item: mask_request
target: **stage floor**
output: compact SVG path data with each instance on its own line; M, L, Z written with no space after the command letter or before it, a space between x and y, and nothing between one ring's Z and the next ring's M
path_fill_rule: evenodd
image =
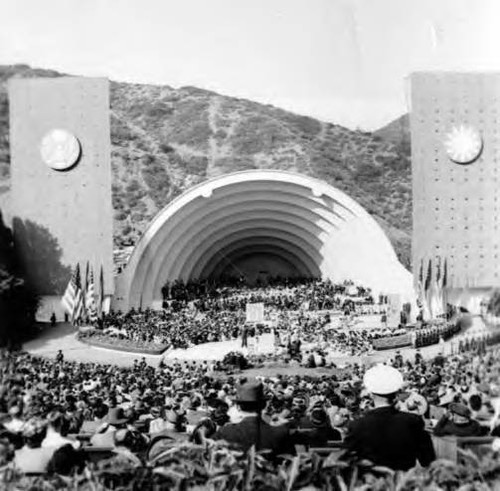
M25 344L24 349L32 354L51 358L55 357L60 348L63 352L65 359L80 362L109 363L121 366L131 366L136 359L140 359L143 355L135 353L129 353L91 346L81 342L77 339L75 330L70 324L60 323L53 328L45 327L39 337ZM167 363L172 363L176 360L194 361L211 360L221 360L229 351L239 351L245 354L251 352L264 354L274 352L273 336L269 334L261 335L256 347L252 338L249 339L249 349L241 348L241 339L237 340L207 343L195 346L185 350L179 349L168 351L160 355L144 355L148 364L155 366L163 359ZM442 345L433 345L420 350L424 357L435 357L441 349L444 354L451 354L453 350L457 351L459 340L489 332L481 317L475 317L473 325L470 329ZM371 354L351 357L340 353L332 353L331 359L337 364L341 365L351 362L358 362L371 363L388 359L394 356L395 350L377 351ZM416 349L411 348L399 350L405 358L414 359Z

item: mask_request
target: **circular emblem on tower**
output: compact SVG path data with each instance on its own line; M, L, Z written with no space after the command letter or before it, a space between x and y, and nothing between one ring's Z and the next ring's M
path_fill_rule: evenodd
M476 160L481 153L483 146L483 141L480 133L473 127L465 125L461 125L457 127L453 127L451 131L447 134L444 144L448 157L454 162L460 164L469 164Z
M61 171L71 168L79 159L81 151L81 146L79 140L71 133L63 129L53 129L46 134L41 141L40 150L42 159L47 165L53 169Z

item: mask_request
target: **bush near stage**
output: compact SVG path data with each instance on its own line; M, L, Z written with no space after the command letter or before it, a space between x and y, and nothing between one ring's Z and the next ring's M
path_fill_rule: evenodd
M220 370L230 369L234 369L236 368L242 370L250 367L249 363L245 356L240 352L233 351L226 354L222 360Z
M113 335L94 330L90 330L92 331L80 332L77 337L83 342L95 346L112 349L119 351L131 352L135 353L155 355L163 353L168 347L166 344L135 340L123 339Z

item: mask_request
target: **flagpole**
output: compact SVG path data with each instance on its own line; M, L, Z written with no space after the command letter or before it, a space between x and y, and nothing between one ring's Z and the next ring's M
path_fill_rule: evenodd
M432 283L432 259L429 259L427 274L425 282L424 296L425 300L425 308L426 320L432 320L432 312L431 308L432 308L430 300L430 296Z
M83 296L84 300L83 305L83 309L84 315L83 313L84 320L85 322L89 322L89 315L87 309L87 300L86 302L89 285L89 261L88 259L86 265L85 282L85 286L83 290Z
M102 320L104 316L104 297L105 299L104 290L104 278L103 267L101 263L100 272L100 277L99 304L98 306L99 310L99 316Z

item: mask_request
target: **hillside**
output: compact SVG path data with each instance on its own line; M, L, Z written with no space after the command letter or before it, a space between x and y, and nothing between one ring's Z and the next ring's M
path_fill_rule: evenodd
M391 122L385 126L374 132L374 135L378 136L385 140L390 142L396 145L410 145L410 140L409 115L405 114L395 120Z
M175 89L170 87L111 82L111 125L114 215L115 219L115 242L118 248L131 245L154 215L173 198L191 186L209 178L237 170L268 168L293 171L320 178L342 190L358 201L375 217L387 232L402 262L410 267L411 197L409 143L394 143L384 134L375 134L349 130L341 126L294 114L272 106L226 96L193 87ZM9 189L8 113L6 82L10 77L57 76L55 71L34 69L24 65L0 66L0 207L7 205Z

